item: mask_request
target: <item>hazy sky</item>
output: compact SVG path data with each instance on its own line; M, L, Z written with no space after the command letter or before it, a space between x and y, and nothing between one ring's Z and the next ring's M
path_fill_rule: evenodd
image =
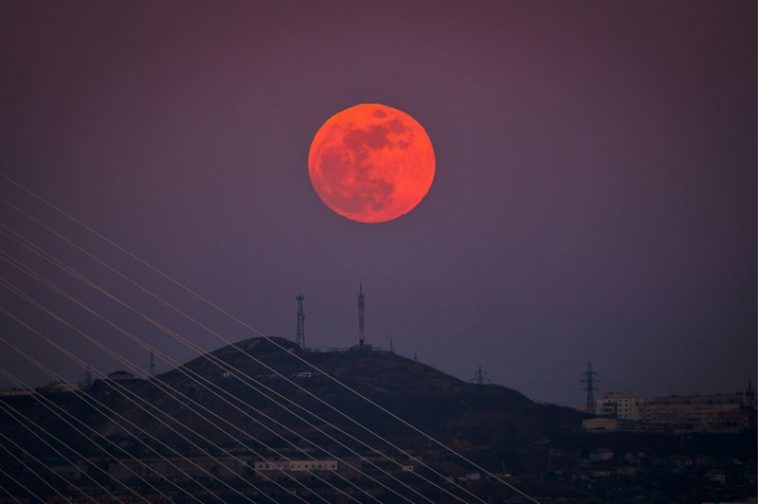
M540 400L581 404L580 374L589 359L602 378L601 391L630 391L643 395L736 390L756 376L756 2L626 1L568 2L3 2L0 8L0 161L3 171L268 334L295 338L295 294L305 293L306 340L316 348L347 347L357 339L356 293L361 277L367 289L367 341L385 347L392 336L396 350L468 380L480 362L493 380ZM336 111L362 102L380 102L407 111L425 126L435 147L438 173L426 200L412 213L387 224L367 225L346 220L325 208L311 187L306 166L309 144L319 126ZM0 193L236 339L246 334L0 180ZM0 222L36 240L61 258L172 325L176 320L1 204ZM145 353L0 262L0 275L96 334L100 340L146 365ZM181 361L193 353L144 327L0 236L0 247L100 307ZM1 289L0 303L94 364L110 370L118 365ZM4 318L0 332L70 378L79 379L82 370ZM38 385L50 380L3 348L0 366ZM222 344L194 328L175 326L208 349Z

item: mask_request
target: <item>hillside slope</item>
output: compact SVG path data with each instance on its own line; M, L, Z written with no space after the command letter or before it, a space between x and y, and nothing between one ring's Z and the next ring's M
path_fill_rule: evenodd
M199 357L150 381L136 380L114 383L100 380L84 392L51 395L47 397L102 434L135 454L146 454L145 444L166 451L165 444L183 453L199 453L199 447L217 453L220 447L238 452L248 447L266 452L264 444L277 449L288 450L286 439L296 441L300 434L336 453L347 453L337 440L363 452L367 451L332 428L328 432L332 439L316 430L326 424L304 411L311 411L343 431L375 445L381 444L371 435L278 375L283 375L372 430L413 451L432 458L445 458L445 454L418 434L289 355L294 353L426 432L485 463L516 459L521 448L538 440L578 428L582 415L570 409L535 404L518 392L498 385L474 386L426 365L389 352L355 351L333 352L305 352L288 340L275 340L285 351L263 338L252 338ZM104 443L82 443L81 435L40 406L33 397L6 398L6 402L51 430L76 443L85 451L96 453ZM3 429L45 452L26 432L3 414ZM94 398L112 410L103 414L86 402ZM267 396L275 398L302 418L297 418L272 402ZM144 405L149 414L126 399L124 394ZM202 433L204 440L188 432L186 426ZM183 440L180 434L190 434L191 442Z

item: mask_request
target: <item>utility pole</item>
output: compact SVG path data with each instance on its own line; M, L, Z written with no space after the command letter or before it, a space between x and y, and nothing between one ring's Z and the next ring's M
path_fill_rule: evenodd
M595 414L595 409L594 392L598 390L596 383L601 381L597 378L598 374L592 369L591 362L588 362L587 369L582 375L583 377L581 382L585 384L583 389L586 393L586 413Z
M391 353L394 353L393 339L391 335L389 337L389 349Z
M84 376L84 386L87 388L91 387L93 382L92 377L91 371L89 366L87 366Z
M481 364L480 364L474 374L472 380L476 385L480 394L483 394L484 388L485 383L489 383L489 379L487 378L487 374L482 368Z
M359 347L362 348L364 347L365 337L365 295L363 291L362 284L362 279L359 288L358 302L359 326Z
M304 309L303 310L304 294L300 294L295 297L298 306L297 313L297 322L296 343L303 349L305 349L304 318L305 320Z

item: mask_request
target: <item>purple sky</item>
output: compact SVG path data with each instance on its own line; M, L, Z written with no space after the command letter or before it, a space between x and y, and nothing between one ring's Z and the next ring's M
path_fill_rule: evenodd
M468 380L480 362L493 380L540 400L572 404L583 401L579 376L589 359L602 377L601 391L630 391L643 395L736 390L756 376L756 2L607 2L592 2L136 2L3 2L0 8L0 52L4 77L0 82L0 159L2 170L270 335L295 337L295 294L306 294L306 338L315 348L346 347L357 339L356 292L361 277L367 288L367 339L384 347L392 335L396 350ZM426 200L412 213L388 224L364 225L341 218L323 206L309 183L306 162L310 141L320 125L336 111L361 102L381 102L410 113L425 126L435 146L438 173ZM188 308L233 339L245 335L3 182L0 193ZM3 206L0 219L136 303L150 309L147 301ZM128 356L146 363L143 353L0 263L0 275L77 320ZM110 370L117 365L0 289L0 301L86 358ZM74 380L81 371L6 319L0 325L2 333ZM180 360L191 357L189 350L138 325L81 287L74 291L100 305ZM3 349L0 366L38 384L49 380ZM40 268L8 240L0 237L0 247ZM189 329L187 335L209 349L221 343ZM47 267L46 275L57 282L66 278Z

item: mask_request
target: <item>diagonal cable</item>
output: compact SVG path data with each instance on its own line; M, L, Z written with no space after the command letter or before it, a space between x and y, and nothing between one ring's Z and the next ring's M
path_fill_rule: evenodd
M2 468L0 466L0 473L19 487L26 491L29 496L35 498L43 504L46 504L46 500L41 497L35 492L34 492L16 478ZM23 463L20 459L7 448L4 446L0 445L9 455L13 456L16 461ZM45 484L49 486L48 482L29 469L29 473L33 474ZM14 496L11 497L17 502L22 503Z
M175 338L179 338L186 345L202 356L206 356L206 352L171 330L114 296L94 282L71 268L55 258L33 242L14 231L4 224L0 224L0 226L21 239L20 240L0 230L0 235L4 235L39 256L83 282L115 302L134 312L153 326ZM314 395L292 380L245 350L231 343L231 346L238 349L259 364L308 394L333 409L335 408ZM419 459L412 456L397 446L351 418L338 411L343 416L358 425L389 445L403 453L423 467L425 467L445 480L447 479L438 472L426 465ZM341 429L333 424L329 424L335 429L361 444L380 456L388 460L400 468L403 465L380 451ZM376 468L387 474L394 480L399 482L427 502L432 502L428 496L421 494L416 490L400 480L390 473L388 473L377 466L371 461L364 459L371 465ZM457 500L466 503L460 497L452 493L448 489L441 486L419 473L414 473L417 477L430 484ZM114 327L121 332L123 331L82 304L64 293L63 295L94 315L97 316ZM308 411L301 406L269 388L269 390L280 396L297 407L306 411L311 415L327 423L325 420L314 413ZM466 493L479 502L483 502L480 498L464 488L457 485ZM245 375L249 379L264 387L261 383L228 364L223 364ZM204 328L210 330L198 322L182 312L183 315ZM37 281L48 282L43 280L35 273ZM5 252L0 251L5 256L11 256ZM127 334L130 338L134 338L134 336ZM162 355L163 360L168 358ZM54 289L60 294L60 290ZM144 347L149 349L153 347Z
M198 465L159 439L151 435L132 422L103 404L99 403L102 407L108 410L111 416L110 419L119 426L123 431L129 431L113 419L116 415L130 426L156 441L158 444L176 454L179 458L183 458L192 465L231 490L245 500L253 502L250 498L246 496L204 468ZM75 362L81 365L87 363L84 363L72 354L56 344L37 331L4 308L0 307L0 313L4 314L29 331L38 336L62 352ZM9 342L0 335L0 340L31 362L37 367L41 369L57 379L62 380L63 377L55 373L25 352ZM114 390L119 391L118 387L122 387L121 393L126 389L117 382L110 380L105 380ZM170 464L176 469L191 480L191 476L175 465L169 460L164 458L165 461ZM173 429L171 426L162 421L151 412L144 408L143 411L152 416L168 428ZM211 490L203 486L200 482L196 481L208 494L214 494ZM196 448L204 452L211 460L215 458L195 444ZM233 473L232 469L216 459L219 464L224 466L228 470ZM135 405L139 406L136 402L130 401ZM149 444L141 443L149 448ZM254 490L259 491L260 490L253 486ZM188 442L192 443L189 439L185 437ZM177 434L181 436L179 432L174 430ZM129 396L123 395L128 400ZM106 376L103 372L99 374ZM136 436L135 439L141 442ZM163 458L157 451L156 453Z
M9 231L19 239L0 230L0 235L6 236L23 247L68 273L110 299L133 312L158 329L183 343L201 356L221 362L221 366L235 371L318 419L328 424L336 430L369 449L378 455L387 459L399 467L404 466L382 452L304 408L300 405L263 384L237 368L218 360L214 355L208 354L185 338L151 318L115 296L92 281L66 265L46 252L33 242L0 223L0 227ZM146 349L151 350L153 347L114 324L65 292L56 287L29 268L22 265L7 252L0 250L1 254L15 266L67 299L108 324ZM369 460L361 457L365 461L415 493L419 497L431 503L430 499ZM417 477L430 484L459 501L464 502L461 498L421 474L415 473ZM172 359L161 352L161 358L176 365L181 372L184 368ZM291 382L288 378L258 359L254 358L261 365L285 378ZM356 453L348 447L328 434L321 431L332 440ZM248 383L243 382L251 389L261 394L260 390L255 389ZM467 491L474 499L481 499ZM315 427L312 423L305 420L310 426ZM303 418L285 408L299 418ZM394 490L388 489L393 493L398 494ZM378 483L386 488L384 484Z
M105 352L116 358L121 362L133 369L135 369L144 374L144 370L132 362L127 359L123 358L115 352L52 312L27 294L0 278L0 283L20 297L79 334ZM117 330L125 334L134 341L139 341L145 350L153 348L132 334L125 331L119 326L114 324L110 321L66 293L62 291L26 267L4 251L0 250L0 254L5 255L1 259L11 264L47 287L61 295L73 303L76 304L113 327ZM278 452L266 444L256 439L240 429L235 425L230 423L225 419L214 412L208 409L187 395L168 385L157 381L150 381L153 385L159 388L165 387L169 389L171 393L166 394L173 398L180 397L188 401L201 407L209 414L225 424L230 426L241 433L250 437L255 441L270 449L275 452ZM184 367L172 359L161 352L156 351L156 354L160 356L165 360L174 364L181 373L196 382L198 381L188 374ZM340 489L336 488L332 483L309 471L305 471L312 474L317 478L340 493L345 493ZM244 411L240 410L252 420L273 432L270 428ZM340 475L337 476L354 486L361 491L365 493L365 491ZM227 436L234 440L237 439L226 431ZM356 500L350 496L345 494L350 500ZM259 457L264 458L256 452L255 452ZM300 485L307 489L301 482ZM198 376L195 372L191 374ZM366 495L374 500L370 495ZM216 392L211 390L212 394ZM269 417L271 421L275 421ZM355 468L351 464L350 467ZM238 409L238 406L233 405Z
M19 183L5 174L0 174L1 177L76 224L82 227L102 240L197 299L253 333L265 338L273 344L284 350L277 342L243 321L231 313L206 298L197 292L139 257L73 216ZM539 504L537 500L503 479L412 424L359 392L335 377L325 372L298 355L292 355L310 368L322 373L335 383L362 399L449 453L466 462L473 467L530 501ZM419 459L406 453L412 460L422 463ZM338 413L354 422L356 421L343 413ZM429 468L439 476L444 477L436 471ZM3 202L8 203L3 198Z
M87 437L85 433L70 422L73 421L104 441L119 452L136 461L143 467L160 477L160 473L143 462L135 456L130 454L124 449L91 427L85 422L77 418L63 408L55 404L43 395L35 391L31 395L37 398L46 410L50 412L82 436ZM170 498L125 464L118 459L115 459L121 466L146 485L168 500ZM14 376L6 370L0 368L0 373L22 388L31 389L28 385ZM192 500L202 502L181 486L168 479L164 478L165 480ZM94 405L93 402L99 403L99 401L87 401L81 394L78 398L103 416L108 417L104 410ZM92 444L108 457L113 455L104 448L94 443ZM50 373L50 377L55 380L61 380L62 376ZM27 421L32 422L30 419L16 410L19 415ZM146 448L151 449L148 444L142 443ZM166 463L171 464L168 459L163 458ZM123 430L122 424L115 423ZM154 451L160 458L160 452ZM98 466L93 466L102 472ZM6 341L0 337L0 341ZM46 372L47 368L41 370ZM177 471L181 471L177 466Z
M21 414L14 408L9 405L3 405L0 401L0 409L10 417L14 419L17 424L21 426L52 450L61 458L73 466L75 465L69 456L65 455L42 436L36 432L28 425L19 420L15 415L17 414L27 422L52 438L83 460L86 458L77 450L40 426L40 425ZM111 497L112 499L117 500L116 496L93 478L85 473L86 477L103 491L103 493ZM121 484L124 488L137 498L149 504L149 501L125 485ZM4 434L0 433L0 437L8 441L18 448L20 448L17 444L5 436ZM97 502L90 497L82 494L94 502ZM5 370L0 369L0 370L5 376ZM102 472L105 473L101 468L97 468Z

